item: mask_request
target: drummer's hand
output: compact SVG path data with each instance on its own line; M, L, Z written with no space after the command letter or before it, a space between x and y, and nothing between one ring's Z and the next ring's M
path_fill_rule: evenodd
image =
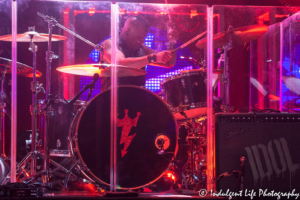
M171 59L172 55L170 51L161 51L163 52L156 53L157 61L159 63L163 63L165 64Z

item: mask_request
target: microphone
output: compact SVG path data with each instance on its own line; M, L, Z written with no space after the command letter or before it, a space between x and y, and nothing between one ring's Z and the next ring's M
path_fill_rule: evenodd
M96 72L93 76L93 82L91 83L90 90L93 90L95 86L95 84L99 78L99 74L97 73Z
M100 77L98 73L95 73L93 76L93 82L90 84L88 85L90 85L89 88L90 89L88 94L87 101L88 101L95 86L95 84L99 78Z
M78 93L70 100L69 105L73 105L76 101L83 93L84 92L88 89L90 89L90 92L91 90L91 88L94 89L95 85L95 84L99 78L99 74L95 73L93 76L93 82L87 85ZM91 92L90 93L89 91L88 98L89 100L91 93Z

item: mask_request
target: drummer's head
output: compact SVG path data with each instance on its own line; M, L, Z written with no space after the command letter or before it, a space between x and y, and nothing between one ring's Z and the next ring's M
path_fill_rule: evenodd
M127 19L122 30L121 35L120 35L126 45L133 50L138 50L144 42L145 37L146 37L149 30L149 24L147 20L143 17L139 15L135 16L132 16L128 18Z

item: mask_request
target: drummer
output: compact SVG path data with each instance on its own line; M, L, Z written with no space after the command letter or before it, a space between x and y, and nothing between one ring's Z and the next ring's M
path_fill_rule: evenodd
M121 32L119 36L119 40L118 47L116 55L118 65L140 69L145 70L145 66L152 63L156 63L160 66L165 67L174 67L176 59L176 53L173 54L169 51L164 51L158 52L147 47L144 43L145 38L150 28L148 21L143 17L138 15L136 16L132 16L127 19ZM130 85L145 86L146 79L145 75L141 76L129 77L122 77L118 78L118 85ZM111 41L112 40L108 39L103 42L104 55L103 55L105 63L111 63ZM102 84L101 91L107 90L110 86L110 78L102 77L101 80Z

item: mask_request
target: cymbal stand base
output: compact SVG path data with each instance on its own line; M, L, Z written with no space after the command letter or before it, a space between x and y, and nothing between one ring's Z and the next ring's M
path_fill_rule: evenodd
M43 159L44 159L44 154L38 151L33 151L29 153L23 158L23 159L16 167L17 180L22 175L26 176L23 178L22 182L27 184L31 182L34 182L42 184L44 186L50 186L50 187L55 183L61 182L65 182L65 179L63 180L57 181L53 183L50 183L49 180L44 180L44 179L49 177L49 175L57 176L59 174L60 177L66 178L71 172L72 178L72 180L77 180L77 176L67 169L56 162L50 159L50 164L52 164L56 168L52 170L43 170L30 176L25 167L32 158L36 159L37 157ZM3 185L7 184L10 180L10 172L6 177L1 184L2 185ZM38 181L37 178L42 175L42 180ZM59 170L66 174L66 175L58 173Z

